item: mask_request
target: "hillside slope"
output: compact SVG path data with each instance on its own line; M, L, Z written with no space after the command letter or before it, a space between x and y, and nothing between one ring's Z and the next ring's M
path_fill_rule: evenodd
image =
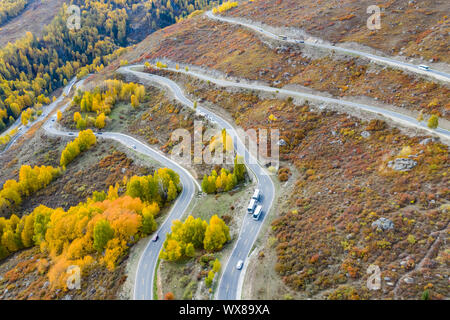
M18 16L11 19L0 26L0 46L5 46L8 42L12 43L21 38L28 32L32 33L37 37L41 37L44 27L49 24L57 13L62 4L68 1L62 0L48 0L44 1L36 0L30 0L27 5L24 11L18 14Z
M380 50L389 55L403 55L411 57L421 57L426 60L450 63L450 58L448 54L449 34L449 21L450 4L444 0L410 1L406 0L372 1L367 0L357 1L349 0L329 1L287 0L280 1L260 0L249 2L244 2L239 7L229 11L225 15L261 22L268 25L292 27L300 29L313 36L333 42L354 42ZM365 26L370 15L366 11L370 5L378 5L381 10L381 30L370 30Z
M261 238L262 245L258 247L246 274L247 298L255 299L304 298L325 299L420 299L424 294L434 299L447 298L448 260L448 246L444 240L448 234L449 221L448 166L448 146L413 131L403 134L393 123L381 121L364 114L349 116L346 110L331 111L308 101L283 100L258 93L218 87L189 76L152 68L150 72L171 78L183 86L193 99L232 118L236 125L245 128L280 128L283 142L279 180L292 186L292 191L280 204L281 210L272 213L272 224ZM278 87L287 85L300 91L312 88L337 97L364 96L403 108L417 111L422 108L448 116L449 88L400 71L374 66L355 58L300 50L259 37L242 28L212 21L203 17L196 17L166 28L151 35L126 55L130 63L163 60L196 67L218 78L227 77L242 81L247 78ZM372 264L380 266L383 286L379 291L368 290L366 269ZM394 169L396 162L414 164L408 170ZM390 221L389 228L376 227L383 221Z
M255 34L247 29L195 15L153 33L102 68L98 64L88 70L95 73L83 83L96 94L76 95L75 102L60 115L55 123L66 130L75 131L83 116L89 128L94 127L101 110L107 114L104 130L125 133L169 155L177 143L170 140L172 131L183 128L192 133L195 121L205 121L200 114L174 101L166 87L156 89L146 83L146 92L139 104L122 89L112 92L128 97L111 103L100 93L106 79L127 82L144 82L138 75L127 76L115 71L124 64L145 64L141 71L172 79L182 88L188 99L221 116L236 127L246 129L279 129L280 163L273 178L277 193L271 212L265 212L264 225L247 259L242 299L448 299L449 264L450 180L448 141L443 141L415 127L405 127L378 114L347 109L340 105L324 104L273 92L219 86L211 81L202 81L192 72L208 74L216 79L230 79L236 82L263 85L370 104L416 117L422 110L426 121L432 114L441 116L439 126L448 128L450 117L450 87L416 75L373 64L363 59L291 45ZM30 213L40 204L67 209L86 199L94 190L107 191L109 185L117 184L119 195L126 191L130 175L147 174L158 167L148 158L137 155L135 144L127 154L123 146L99 138L97 145L74 160L63 173L45 187L26 197L15 209L18 215ZM51 284L52 274L66 271L51 255L46 255L45 247L25 249L10 255L0 263L0 299L116 299L126 278L128 252L122 255L114 269L107 271L102 251L91 254L95 258L84 276L82 290L74 294ZM362 11L357 1L339 1L335 12L331 9L338 1L256 1L240 5L226 14L254 19L267 16L267 24L304 28L309 24L310 32L324 37L326 26L315 27L323 10L343 19L330 25L339 27L337 32L330 32L330 41L355 41L367 45L358 28L347 22L358 20L348 12ZM21 165L58 165L65 139L46 136L36 123L26 137L0 157L2 172L0 184L18 177ZM186 294L184 287L201 287L208 270L193 267L207 255L198 255L179 262L164 261L161 265L168 267L159 276L158 291L178 294L175 298L210 297L209 293L200 295ZM207 209L207 215L218 213L232 220L233 229L239 230L240 217L247 217L244 204L219 202L224 198L219 193L210 195L215 207ZM143 13L129 1L131 16L127 42L139 41L147 22L140 23ZM369 290L367 283L371 264L379 267L382 287L378 290ZM64 245L71 248L71 260L83 251L79 241L71 237ZM189 167L197 178L212 172L213 164ZM13 219L6 224L10 230L0 240L13 249L9 235L21 229L11 227ZM446 7L440 2L435 2L434 12L425 17L437 18ZM439 46L429 49L443 62L446 58ZM390 1L385 8L396 8L405 1ZM376 49L385 50L384 37L380 36ZM95 97L95 108L85 106L90 97ZM124 247L132 246L137 238L133 237L124 242ZM169 70L159 61L164 61L175 68ZM114 198L114 188L109 188L108 197ZM311 15L303 25L303 13ZM420 23L434 26L427 18ZM349 31L345 38L341 28ZM399 45L400 37L391 41ZM199 207L191 208L195 216ZM111 249L105 257L114 255ZM234 232L232 242L239 236Z
M371 99L371 104L383 103L388 109L390 104L403 109L409 114L416 117L421 109L425 113L438 115L448 120L450 116L450 87L446 84L440 84L418 76L397 70L372 64L363 59L335 54L331 52L322 52L303 47L283 44L277 41L269 40L239 26L213 21L202 16L183 21L153 34L140 43L129 53L128 61L137 61L137 59L166 59L212 69L233 77L260 81L275 87L295 86L304 90L314 90L338 97L355 98L363 96Z

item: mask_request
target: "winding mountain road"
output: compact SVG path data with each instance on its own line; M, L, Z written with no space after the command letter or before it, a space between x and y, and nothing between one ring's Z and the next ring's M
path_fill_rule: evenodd
M33 123L43 120L47 117L64 98L65 96L69 94L76 81L76 77L74 77L67 85L63 90L63 94L60 95L56 100L51 103L47 105L42 107L42 113ZM9 134L12 130L16 129L19 131L14 135L10 141L0 153L0 155L7 151L12 145L30 129L32 125L31 123L25 126L21 122L21 116L15 122L4 134Z
M97 138L114 140L131 149L137 152L152 158L160 163L165 167L172 169L179 174L182 186L182 190L174 204L167 218L161 225L156 232L159 236L158 242L149 241L140 258L138 265L135 282L134 293L134 299L147 300L153 299L153 277L160 250L165 239L165 236L170 230L173 220L180 219L183 214L187 209L197 190L201 190L200 186L193 176L184 168L160 152L139 141L133 137L117 132L104 132L102 133L96 133ZM48 134L69 137L74 137L74 132L64 131L59 128L56 119L55 115L44 124L43 128ZM68 102L61 110L65 110L69 104Z
M285 89L281 89L262 85L254 83L237 82L224 79L218 79L208 75L191 70L187 71L181 68L179 69L169 67L164 69L174 72L176 72L195 77L204 81L208 81L222 87L232 87L249 90L253 90L296 97L313 101L324 103L339 105L357 110L361 110L381 115L399 124L412 128L420 129L436 135L446 140L450 139L450 131L440 127L433 129L428 128L424 121L420 122L416 119L402 113L364 104L341 99L325 97L324 96ZM136 65L136 67L144 67L141 65ZM198 110L205 110L199 107ZM182 91L179 88L177 90ZM167 78L159 77L165 79Z
M200 106L195 110L199 113L206 116L219 127L226 130L233 140L235 150L239 155L243 156L246 166L255 176L257 180L257 186L261 191L262 195L261 202L263 214L259 221L254 221L251 216L243 211L244 217L238 239L228 260L224 265L222 274L217 291L217 298L221 300L231 300L240 299L239 283L243 281L245 268L242 270L236 270L237 261L243 260L245 265L248 256L263 224L265 218L270 211L275 195L275 188L268 172L264 169L247 149L233 126L225 120L211 111ZM176 99L190 108L194 108L194 103L187 98L180 87L174 82L167 78L135 70L137 68L142 68L143 65L121 67L118 71L119 72L132 74L139 79L141 83L147 84L151 82L167 87L174 95ZM157 264L155 260L148 259L149 263Z
M259 221L254 221L251 216L243 212L245 216L240 232L239 237L228 261L225 265L217 293L219 299L236 299L240 298L239 291L244 275L244 271L239 271L235 267L239 260L245 261L257 237L265 217L269 213L275 194L275 189L272 181L268 173L247 150L237 134L234 127L225 120L208 110L198 106L197 112L206 116L221 128L225 128L233 139L236 152L244 157L248 169L255 174L258 181L258 187L262 192L263 215ZM140 153L152 158L177 172L180 176L180 181L183 187L182 191L166 219L161 225L157 231L159 238L158 242L149 241L140 258L136 274L134 292L134 299L141 300L153 299L153 282L159 254L166 235L170 230L173 220L180 219L187 209L197 190L201 190L200 186L188 171L169 158L136 139L125 134L114 132L96 133L97 138L114 140ZM175 82L163 77L133 70L129 67L122 67L118 72L132 73L145 83L151 82L168 87L173 93L176 99L192 109L195 105L184 95L182 90ZM44 123L43 128L48 134L75 138L75 133L60 129L55 114ZM63 95L49 106L45 113L50 113L62 99ZM63 92L68 94L75 80ZM70 105L67 103L59 109L63 111Z
M229 300L240 299L241 289L246 269L247 259L262 227L264 221L271 209L275 195L275 187L268 173L247 149L233 126L224 119L207 109L198 106L196 111L205 116L221 128L225 128L233 140L236 152L244 157L247 167L256 176L258 188L262 191L263 216L259 221L254 221L251 216L245 213L240 232L228 261L224 265L222 275L219 281L216 297L221 300ZM160 152L134 138L121 133L112 132L96 133L97 138L112 139L136 151L152 158L177 172L180 176L183 189L166 219L161 225L157 232L160 238L157 242L149 241L140 258L136 274L134 293L134 299L145 300L153 298L153 282L159 254L166 235L170 230L173 220L180 219L188 207L196 192L200 187L197 182L187 170ZM277 94L283 94L332 104L336 104L381 114L401 124L426 130L447 139L450 137L450 132L445 129L432 130L416 120L403 114L375 107L343 100L289 90L281 89L255 84L249 84L222 79L218 79L198 72L167 68L168 70L181 73L214 83L220 86L262 91ZM145 84L154 83L161 85L169 89L177 100L193 109L194 103L185 96L182 89L173 81L165 77L138 71L143 65L120 67L116 72L133 75L138 78L140 82ZM50 134L71 137L75 135L57 128L56 116L52 116L42 127ZM244 260L244 267L241 271L236 269L236 265L239 260ZM61 110L65 109L69 104L67 103ZM50 109L54 109L55 105Z
M366 58L376 63L393 67L398 68L434 78L441 81L450 82L450 74L448 73L432 69L426 70L420 69L418 65L412 64L388 57L380 56L361 51L341 47L313 41L295 39L288 36L275 34L267 30L262 27L233 18L214 15L212 11L208 11L204 14L210 19L236 25L240 25L264 35L267 37L288 43L299 45L304 45L329 50L333 50L344 54L358 56Z
M275 195L275 189L271 178L248 151L232 125L214 113L198 105L197 112L204 115L221 128L225 128L233 139L235 149L237 153L244 156L247 167L254 173L258 181L258 187L262 192L263 217L259 221L255 221L246 213L237 240L230 257L226 263L217 289L216 298L220 300L231 300L240 299L243 281L245 274L247 259L256 240L265 218L270 211ZM196 72L173 68L166 68L166 70L186 74L222 86L276 93L280 93L316 101L341 105L374 113L380 114L400 124L425 130L446 139L450 139L450 133L447 129L438 128L434 130L428 128L424 123L420 123L415 119L400 113L376 107L353 102L294 91L253 84L247 84L240 82L234 82L223 79L219 79ZM194 103L187 98L180 87L173 81L164 77L135 70L144 67L143 65L121 67L118 72L131 74L138 78L140 82L145 83L152 82L167 87L174 95L176 99L190 108L194 108ZM245 261L242 270L237 270L236 265L239 260ZM152 264L157 264L154 259Z
M440 127L433 129L428 128L425 122L418 122L415 118L399 112L393 111L378 107L350 101L342 99L332 98L319 95L306 93L293 90L283 89L262 85L255 83L244 83L243 81L237 82L229 80L216 78L205 74L190 70L186 71L181 68L178 69L169 67L164 69L167 70L195 77L204 81L208 81L222 87L232 87L249 90L253 90L275 94L282 94L288 96L324 103L335 105L339 105L356 110L360 110L381 115L393 121L394 122L404 126L423 130L436 135L444 139L450 139L450 131L444 128ZM198 110L205 110L202 108L198 108Z

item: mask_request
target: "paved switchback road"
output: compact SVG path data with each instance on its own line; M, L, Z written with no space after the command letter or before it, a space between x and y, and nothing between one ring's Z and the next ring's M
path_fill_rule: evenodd
M231 300L240 299L240 290L239 283L243 281L245 267L241 270L236 269L237 262L242 259L246 265L248 256L257 237L265 219L269 213L275 196L275 188L271 178L268 173L249 152L241 140L233 126L219 116L209 110L198 105L197 112L208 117L211 121L216 123L221 128L225 128L228 134L232 137L235 149L238 154L243 156L247 167L255 176L257 180L257 184L262 194L261 203L263 210L262 217L257 221L253 220L250 214L243 212L245 216L241 228L238 239L228 261L224 266L222 276L219 282L217 293L217 298L221 300ZM194 104L183 93L182 89L174 82L167 78L134 70L139 67L141 68L144 66L127 66L118 70L121 72L132 74L144 83L152 82L167 87L174 95L177 100L189 107L193 108Z
M221 280L218 287L217 299L240 299L240 293L244 272L236 269L236 265L239 260L243 260L245 269L245 263L260 230L265 217L270 211L275 194L274 186L270 177L266 174L264 169L256 162L243 145L232 125L212 112L198 105L197 112L206 116L221 127L226 129L233 138L237 152L245 157L247 166L256 176L258 180L258 186L261 190L263 195L262 207L264 215L260 221L253 221L250 215L246 215L235 246L227 264L225 265ZM247 84L242 82L236 82L215 78L201 73L172 68L167 68L167 70L184 74L225 87L234 87L251 90L257 90L276 94L280 93L287 95L325 103L341 105L382 115L401 125L421 129L437 135L445 139L450 139L450 131L440 128L433 130L428 128L424 123L420 123L415 119L400 113L368 105L317 95L253 84ZM143 69L143 65L121 67L118 72L132 74L144 83L153 82L167 87L181 103L193 108L193 104L183 93L182 89L173 81L164 77L139 71L137 69ZM248 164L251 157L254 164Z
M190 70L186 71L181 68L178 70L170 67L165 69L167 70L195 77L204 81L208 81L222 87L234 87L249 90L253 90L271 93L274 94L281 94L285 95L322 103L327 103L333 105L341 105L356 110L360 110L381 115L401 125L412 128L419 129L438 136L446 140L447 144L450 140L450 131L444 128L440 127L433 129L428 128L425 122L418 122L415 118L399 112L388 110L383 108L350 101L341 99L325 97L320 95L305 93L297 91L277 88L253 83L236 82L224 79L219 79L205 74ZM157 80L163 82L169 80L163 77L152 75L154 80L161 78L167 80ZM181 90L178 86L172 90L175 90L182 94ZM143 67L143 65L137 65L134 67ZM205 110L202 108L198 108L198 110ZM126 70L131 70L128 66ZM132 71L135 73L138 71Z
M441 81L450 82L450 74L448 73L432 69L426 70L420 69L418 65L401 61L393 58L375 55L365 52L322 43L317 43L313 41L294 39L284 35L277 35L267 30L262 27L233 18L214 15L211 11L206 12L206 16L211 19L231 24L240 25L264 35L267 37L288 43L300 45L305 45L322 49L331 50L345 54L358 56L367 58L376 63L390 66L398 68L419 74L431 77Z
M155 242L149 241L140 258L136 274L134 292L134 299L143 300L149 300L153 299L153 278L159 254L166 235L170 230L173 220L180 219L183 214L187 209L197 190L200 190L200 186L188 171L169 158L136 139L130 136L121 133L113 132L104 132L101 134L96 133L97 138L114 140L135 151L150 157L162 164L162 166L172 169L179 174L181 183L183 188L166 219L156 232L159 236L159 240ZM49 134L70 137L74 137L75 133L61 130L57 127L56 116L54 116L46 122L43 127ZM63 110L70 104L66 104L61 110Z

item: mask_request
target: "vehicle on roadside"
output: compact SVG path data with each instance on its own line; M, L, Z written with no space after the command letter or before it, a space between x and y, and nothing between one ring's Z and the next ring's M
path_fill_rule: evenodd
M278 37L283 40L287 40L287 36L281 35Z
M68 133L69 136L73 136L75 134L71 132Z
M258 221L262 213L262 206L260 205L258 205L255 210L252 217L254 219L252 220Z
M157 233L152 237L151 241L152 239L152 242L156 242L159 238L159 235Z
M428 71L430 70L430 67L426 65L419 65L418 68L423 70Z
M136 145L132 145L132 148L136 150Z
M300 43L304 43L304 40L298 40L295 42Z
M248 213L252 214L255 209L256 205L256 201L255 199L251 199L251 200L248 206L247 211Z
M238 270L241 270L243 266L243 261L241 260L239 260L236 266L237 271Z
M254 193L252 197L252 199L256 199L254 200L259 201L261 196L261 193L259 189L255 189Z

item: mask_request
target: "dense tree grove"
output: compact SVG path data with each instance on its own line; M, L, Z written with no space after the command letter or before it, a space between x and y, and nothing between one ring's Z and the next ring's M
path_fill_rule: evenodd
M18 15L24 9L28 2L28 0L1 0L0 3L0 25L1 25L8 20Z
M22 165L19 171L19 177L18 181L14 180L7 180L0 191L0 214L5 215L12 209L15 208L21 204L24 197L27 197L39 190L46 187L50 182L61 174L62 168L55 168L51 166L36 166L32 168L28 165ZM86 150L96 143L96 137L90 129L79 133L79 136L73 141L68 144L61 154L61 159L60 163L63 168L80 153Z
M171 233L168 234L163 245L163 249L160 253L160 258L170 261L176 261L186 257L193 257L195 254L195 249L205 249L209 251L216 251L221 249L226 242L230 240L230 236L229 229L225 222L216 215L211 217L209 224L200 218L194 219L193 216L189 216L184 223L179 220L174 221L171 229Z
M135 188L136 184L132 183L126 186L125 195L119 196L119 185L110 186L108 193L104 192L94 192L88 200L65 211L61 208L53 209L42 205L34 209L29 215L24 215L21 219L14 214L8 219L0 218L0 260L24 247L39 246L42 253L47 253L54 263L47 274L53 286L65 286L67 275L66 270L69 265L77 265L84 269L95 263L101 263L110 270L114 269L117 263L126 253L130 245L136 242L142 237L155 231L157 227L155 220L160 211L157 201L147 200L152 198L142 190L137 194ZM178 175L169 169L164 168L157 171L154 176L141 177L151 179L155 177L164 185L164 180L179 181ZM166 192L163 188L159 188L159 199L163 199ZM133 182L139 177L132 177Z
M225 12L233 8L238 6L238 2L236 1L228 1L221 4L221 5L217 7L212 10L214 14L221 13Z
M208 194L216 193L221 192L226 192L232 190L237 184L245 179L245 175L246 169L245 164L241 163L243 162L241 157L236 157L234 161L234 168L233 173L230 173L229 170L222 168L219 174L213 169L210 176L204 175L201 186L203 191Z
M79 134L77 138L67 144L66 148L62 152L60 162L60 166L65 167L69 163L77 156L82 152L88 149L96 143L96 138L92 130L88 130L83 131L79 132Z
M76 124L77 129L82 130L92 126L102 129L106 124L106 116L110 114L117 102L129 102L134 108L138 107L143 100L146 93L144 86L132 82L128 83L125 83L119 80L106 80L103 86L97 86L92 91L78 92L73 99L72 103L72 107L79 108L80 111L75 111L73 120Z
M4 215L11 209L20 205L23 197L26 197L39 190L45 187L56 177L61 173L60 169L49 166L36 166L32 168L28 165L24 165L20 168L18 181L14 180L7 180L0 191L0 214Z
M11 140L18 132L18 129L16 128L12 130L7 134L3 134L5 135L0 136L0 149L3 146L7 145Z
M131 0L108 0L88 1L74 0L70 2L79 6L81 10L80 30L68 30L67 21L70 15L67 11L68 5L64 4L60 11L49 25L44 30L42 37L37 38L30 33L13 44L9 44L0 50L0 132L17 119L23 110L33 106L45 97L50 95L55 89L64 85L75 75L83 76L90 72L99 70L111 60L116 49L127 44L127 35L130 31L130 16L137 12L146 11L145 19L148 25L144 33L149 33L176 22L176 18L184 16L209 4L211 0L149 0L145 1ZM120 51L114 55L120 55Z
M151 175L139 177L138 176L134 176L129 179L127 185L127 195L134 197L138 197L148 202L155 202L162 206L175 199L181 190L181 186L179 176L175 171L167 168L160 168L154 172L153 176Z

